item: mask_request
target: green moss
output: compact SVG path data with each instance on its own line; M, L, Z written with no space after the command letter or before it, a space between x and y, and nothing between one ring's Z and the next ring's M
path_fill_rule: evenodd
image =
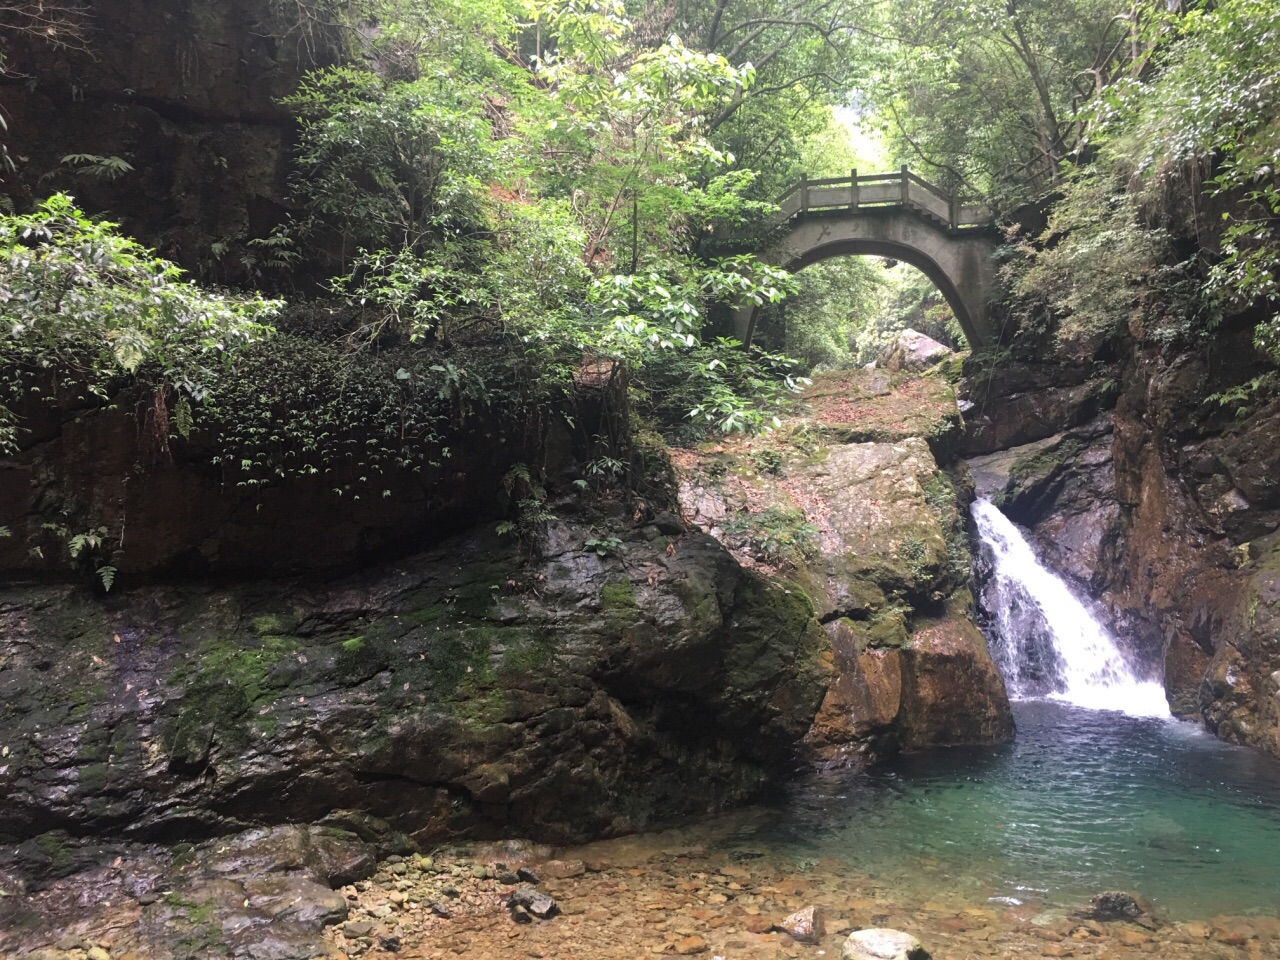
M288 634L296 625L296 620L291 617L287 618L278 614L266 614L255 617L251 622L253 632L259 636Z
M883 648L904 647L908 645L910 640L907 624L908 609L898 605L891 605L879 611L865 625L866 645L873 648Z
M35 838L36 845L49 860L52 866L60 870L69 866L71 862L71 854L66 841L66 835L56 831L43 834Z
M205 678L189 686L184 693L177 715L164 731L162 741L168 753L179 763L193 767L204 763L216 742L220 742L233 752L243 750L250 741L248 724L252 705L242 688L233 681L220 682Z
M171 848L174 866L180 867L190 864L194 859L196 850L194 844L187 842L180 842Z
M457 691L461 697L452 704L451 711L456 718L465 722L488 725L498 723L502 721L506 705L505 695L501 689L467 689L472 685L468 684Z
M78 785L81 791L87 793L95 793L106 787L108 772L108 765L102 761L83 765L78 768Z
M433 636L421 662L426 669L426 679L438 696L445 698L467 695L468 691L494 680L490 656L498 630L490 626L470 629L444 632Z
M497 675L511 675L518 676L537 673L553 660L556 647L554 637L544 632L534 634L505 638L504 649L496 670Z
M483 581L475 581L464 585L455 590L449 601L459 613L469 617L480 619L485 617L494 605L499 588L497 584Z
M364 647L365 641L363 636L356 636L344 641L340 645L343 650L349 652L355 652L359 651Z
M413 626L425 626L439 621L443 614L443 610L437 606L431 606L403 615L401 619Z
M278 635L261 635L255 645L243 645L237 640L207 642L197 662L197 670L200 677L207 680L223 680L239 686L250 703L257 701L262 695L274 686L270 680L270 672L285 657L296 654L301 648L301 644L295 637Z
M171 892L165 894L161 901L167 906L184 913L189 921L196 924L207 924L211 922L216 912L216 904L212 901L201 903L184 898L178 894Z
M163 731L162 742L176 762L191 765L203 764L216 744L221 744L231 753L241 752L251 741L250 726L254 705L282 687L287 680L273 676L273 671L285 658L295 655L302 647L297 639L287 635L264 634L251 641L206 636L199 654L185 677L187 684L176 715ZM262 626L279 626L275 620Z
M637 609L637 605L634 586L628 579L612 580L601 589L601 606L606 611L620 611Z

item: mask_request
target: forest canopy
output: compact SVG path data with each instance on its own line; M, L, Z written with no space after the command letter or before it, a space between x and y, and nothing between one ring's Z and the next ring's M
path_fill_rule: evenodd
M215 238L184 274L59 193L36 210L6 209L0 226L4 442L21 444L20 405L55 366L63 390L108 403L123 389L147 392L164 440L204 430L228 481L251 486L358 462L335 490L379 489L386 470L417 470L448 455L447 424L484 406L535 430L574 388L583 364L625 373L630 411L672 437L768 428L810 367L865 361L908 321L960 342L935 296L864 261L833 264L796 278L756 259L777 194L800 174L843 174L863 161L850 127L872 134L880 162L909 164L954 192L988 201L1005 215L1028 203L1048 213L1043 234L1017 237L1006 252L1006 310L1022 334L1113 337L1131 327L1167 343L1197 343L1229 315L1252 315L1259 350L1280 359L1277 133L1280 11L1266 0L1190 3L1144 0L686 0L660 4L635 0L271 0L269 26L316 60L284 104L297 122L285 217L263 235ZM726 308L736 303L780 304L790 296L768 354L729 339ZM53 184L135 176L128 158L92 154L89 146L44 175ZM599 458L621 463L631 422L619 409L589 441ZM92 44L91 10L68 3L51 43ZM0 34L32 34L34 6L0 4ZM282 414L296 420L288 437L271 426Z

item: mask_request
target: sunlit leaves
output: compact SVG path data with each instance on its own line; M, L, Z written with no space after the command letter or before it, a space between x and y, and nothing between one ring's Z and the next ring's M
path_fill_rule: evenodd
M115 224L91 220L66 195L54 195L30 215L0 216L0 312L5 326L0 331L0 362L12 370L18 365L54 367L83 379L87 392L103 395L111 378L149 371L154 380L168 382L194 400L204 399L211 369L227 363L237 350L270 334L267 322L278 310L278 302L206 291L183 279L179 268L117 232ZM0 415L0 442L12 439L12 420Z

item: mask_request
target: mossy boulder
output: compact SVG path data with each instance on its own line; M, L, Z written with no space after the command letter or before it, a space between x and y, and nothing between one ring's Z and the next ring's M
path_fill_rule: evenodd
M585 840L744 801L783 776L825 690L824 638L804 590L768 581L740 567L718 542L699 533L671 536L613 521L626 550L605 558L586 546L605 518L559 523L549 539L559 547L531 562L525 548L484 531L448 541L434 550L338 579L155 587L111 596L109 603L72 587L8 587L0 598L0 810L0 843L60 830L146 837L217 834L257 824L332 818L339 824L381 822L383 838L400 835L422 844L458 834L508 832L550 840Z

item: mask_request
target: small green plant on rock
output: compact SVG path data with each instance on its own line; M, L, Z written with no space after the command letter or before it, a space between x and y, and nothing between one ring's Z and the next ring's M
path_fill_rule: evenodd
M766 448L752 452L749 456L750 461L759 473L777 476L783 473L784 456L780 451Z
M594 537L585 540L584 546L587 550L594 551L599 557L604 558L620 555L627 552L629 548L622 540L616 537Z
M513 516L497 525L496 530L500 536L515 536L532 548L541 536L547 522L555 519L555 515L547 505L545 489L533 479L528 464L518 463L512 466L503 478L502 486L512 504Z
M802 510L779 507L771 507L757 514L741 514L725 519L720 528L731 538L768 563L795 563L812 555L816 548L817 528L808 521Z

